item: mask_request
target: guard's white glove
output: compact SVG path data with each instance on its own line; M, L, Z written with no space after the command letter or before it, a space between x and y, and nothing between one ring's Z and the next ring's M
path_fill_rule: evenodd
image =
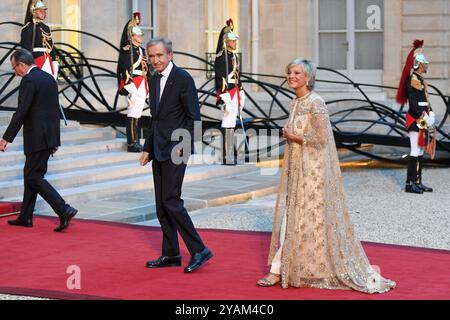
M57 61L52 61L53 70L54 72L53 76L55 79L56 81L58 76L59 70L59 62Z
M225 110L221 110L225 113L229 112L232 108L233 107L232 100L230 93L227 92L220 95L220 96L222 100L225 104Z
M422 117L426 123L428 128L429 127L432 126L430 125L431 121L429 120L431 120L429 115L425 112L423 112Z
M138 91L134 82L132 80L130 83L124 86L124 87L130 95L132 95L136 93Z
M430 111L429 114L429 120L430 122L428 124L429 127L434 127L436 121L435 114L433 111Z
M246 99L245 91L244 90L240 90L239 92L240 102L240 111L242 111L245 105Z

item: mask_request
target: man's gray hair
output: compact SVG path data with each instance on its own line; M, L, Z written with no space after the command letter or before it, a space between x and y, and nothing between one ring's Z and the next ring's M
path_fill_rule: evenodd
M146 48L157 45L161 43L163 44L168 53L173 53L173 45L171 40L165 37L156 37L152 39L147 43L147 47Z
M10 59L11 61L14 57L14 61L17 63L23 63L28 66L30 66L34 64L34 58L30 51L29 51L25 49L18 49L11 55Z
M291 68L295 66L301 66L305 72L306 76L309 78L308 87L309 90L313 90L315 86L315 80L317 67L316 67L315 63L310 60L303 58L296 58L286 66L286 73L288 73Z

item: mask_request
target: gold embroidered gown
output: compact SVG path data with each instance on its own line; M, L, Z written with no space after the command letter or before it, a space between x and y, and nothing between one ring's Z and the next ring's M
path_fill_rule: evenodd
M268 261L270 266L276 254L281 255L281 284L284 289L289 286L334 289L352 289L369 293L386 292L395 287L395 282L383 278L370 264L361 244L356 238L345 202L343 185L338 156L325 102L317 93L312 92L304 97L293 100L290 109L288 124L294 134L304 137L304 144L290 143L286 146L284 160L275 210L272 236ZM280 232L285 218L285 232Z

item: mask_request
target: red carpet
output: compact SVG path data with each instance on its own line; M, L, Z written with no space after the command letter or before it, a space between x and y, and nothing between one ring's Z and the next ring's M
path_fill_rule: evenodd
M268 233L201 230L201 235L215 255L205 267L192 274L183 274L183 268L148 269L144 267L146 261L158 257L160 253L161 237L160 229L80 220L74 220L67 232L58 233L51 231L59 222L52 218L35 218L34 228L11 227L6 224L6 219L0 219L0 292L64 299L106 299L227 300L240 300L367 299L450 299L450 252L398 246L363 243L372 264L380 266L383 275L397 282L397 288L386 294L370 295L352 291L336 291L300 288L283 289L279 286L262 288L256 286L256 281L265 274L269 237ZM71 264L81 267L81 290L69 290L66 284L70 274L65 273ZM188 263L188 256L183 244L183 267Z
M20 211L21 206L21 202L4 202L0 201L0 217L5 216L10 216L8 215L14 214Z

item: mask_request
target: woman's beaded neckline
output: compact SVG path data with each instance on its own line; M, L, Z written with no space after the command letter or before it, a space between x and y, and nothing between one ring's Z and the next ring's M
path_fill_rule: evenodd
M311 91L305 95L301 97L296 97L295 100L300 101L306 100L312 93L312 91Z

